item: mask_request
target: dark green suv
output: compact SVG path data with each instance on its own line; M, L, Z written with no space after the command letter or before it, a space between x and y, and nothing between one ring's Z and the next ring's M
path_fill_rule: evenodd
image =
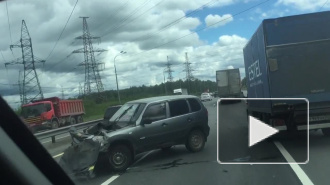
M124 171L132 162L136 154L151 150L160 148L164 150L170 149L174 145L184 144L189 151L193 152L197 152L202 150L209 134L208 117L208 112L198 97L187 95L177 95L175 96L166 96L149 98L132 101L125 104L111 117L110 122L113 128L103 133L105 143L103 147L108 154L108 159L113 170L118 171Z

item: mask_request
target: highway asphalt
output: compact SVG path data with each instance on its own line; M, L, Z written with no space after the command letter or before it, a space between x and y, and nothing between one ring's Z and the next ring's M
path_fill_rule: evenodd
M107 167L106 163L98 170L95 178L91 179L83 178L75 179L76 184L99 184L103 185L108 184L114 185L127 184L141 185L166 184L188 184L192 185L209 184L249 184L253 185L276 184L304 184L329 185L330 181L327 177L330 167L330 161L328 157L330 150L330 137L324 137L320 131L310 131L310 152L308 164L252 164L219 164L217 160L218 156L222 162L236 163L265 162L281 162L294 161L303 162L307 159L306 148L305 135L299 136L295 138L282 136L271 140L263 141L250 148L248 146L248 126L247 122L244 102L222 105L219 108L219 155L217 153L217 113L216 100L204 103L208 110L209 116L210 135L203 151L196 153L191 153L186 150L184 146L176 146L168 151L156 150L144 153L137 156L135 162L125 173L119 174L112 173ZM49 142L44 145L57 162L65 148L69 146L70 137L60 139L55 145Z

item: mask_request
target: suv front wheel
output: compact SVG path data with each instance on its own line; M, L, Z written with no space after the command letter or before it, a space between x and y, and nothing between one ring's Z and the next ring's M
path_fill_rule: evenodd
M131 150L125 145L117 145L112 148L110 147L109 155L108 157L111 168L115 171L124 171L128 168L131 163L133 159L133 156Z
M192 130L189 134L187 139L186 144L185 143L187 149L192 152L198 152L202 150L204 148L205 144L205 138L204 134L201 130L197 129L196 130Z

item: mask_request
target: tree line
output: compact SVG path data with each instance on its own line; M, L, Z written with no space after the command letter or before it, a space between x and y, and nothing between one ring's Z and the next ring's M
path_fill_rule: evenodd
M137 99L151 97L156 96L173 95L174 88L175 89L183 88L188 90L188 94L193 95L200 96L201 93L206 92L212 92L217 91L217 86L215 82L208 80L201 80L197 79L189 81L180 79L176 81L163 83L157 85L145 86L146 85L138 86L132 86L129 88L119 90L121 100L124 102ZM79 96L78 99L92 99L98 102L104 102L104 100L109 101L115 101L118 99L117 90L109 90L99 93L93 93L89 95L85 96Z

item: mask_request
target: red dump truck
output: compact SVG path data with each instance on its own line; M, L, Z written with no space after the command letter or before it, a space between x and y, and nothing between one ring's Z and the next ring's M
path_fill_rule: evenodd
M81 116L85 114L83 103L83 100L62 100L57 97L50 97L52 98L47 98L40 100L34 101L28 104L22 105L21 117L26 124L30 129L33 132L43 129L53 129L69 124L73 125L74 124L83 122L83 117Z

